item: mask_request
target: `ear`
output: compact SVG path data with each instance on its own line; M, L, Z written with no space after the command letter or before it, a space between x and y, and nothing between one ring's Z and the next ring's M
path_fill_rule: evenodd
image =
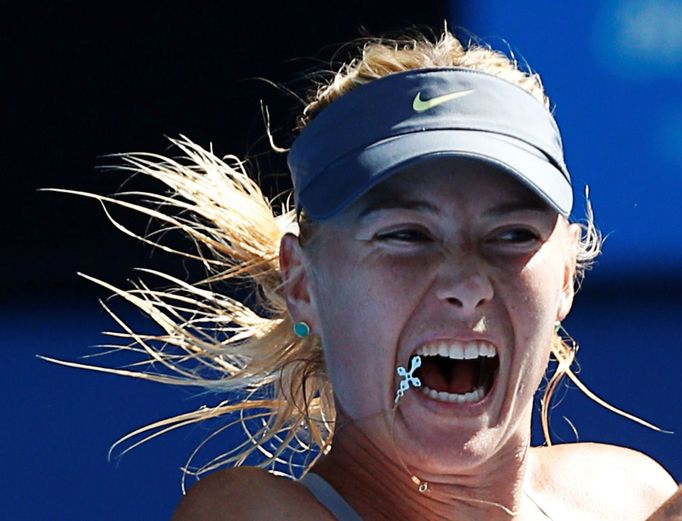
M304 253L297 236L287 232L282 238L280 244L279 261L287 307L291 316L294 321L306 321L314 332L318 321L311 289L312 279Z
M567 249L566 260L564 268L563 286L559 302L559 307L557 313L557 320L560 321L564 320L568 314L572 306L575 293L575 277L577 262L577 255L581 233L580 225L574 224L569 224L567 232Z

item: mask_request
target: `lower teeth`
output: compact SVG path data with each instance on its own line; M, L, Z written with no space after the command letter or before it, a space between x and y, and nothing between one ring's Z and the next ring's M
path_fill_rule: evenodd
M424 386L419 390L426 395L434 399L441 401L455 403L475 403L481 400L485 395L485 390L483 386L478 387L472 391L467 393L461 394L456 393L440 392L425 386Z

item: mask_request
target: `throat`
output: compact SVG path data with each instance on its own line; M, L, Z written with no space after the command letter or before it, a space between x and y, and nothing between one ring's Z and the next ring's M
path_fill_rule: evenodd
M436 391L457 394L464 394L469 393L483 385L487 388L491 386L498 359L486 359L480 358L468 360L455 360L438 356L424 358L423 362L418 374L424 386Z

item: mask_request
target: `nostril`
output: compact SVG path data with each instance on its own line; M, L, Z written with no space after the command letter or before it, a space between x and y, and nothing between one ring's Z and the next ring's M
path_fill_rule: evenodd
M462 302L458 299L454 297L447 297L445 300L449 303L454 305L458 307L463 307L463 306Z
M457 298L451 297L444 299L449 303L459 308L470 307L473 309L475 309L484 304L489 299L483 298L477 301L472 301L470 306L465 306L463 302Z

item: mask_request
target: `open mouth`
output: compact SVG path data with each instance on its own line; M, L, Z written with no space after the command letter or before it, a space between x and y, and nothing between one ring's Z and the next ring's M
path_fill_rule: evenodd
M490 343L483 341L460 342L454 341L441 341L421 346L415 354L420 356L422 360L421 367L414 373L422 382L420 390L429 397L441 401L455 403L476 403L480 401L488 394L492 387L499 367L499 359L495 347Z

